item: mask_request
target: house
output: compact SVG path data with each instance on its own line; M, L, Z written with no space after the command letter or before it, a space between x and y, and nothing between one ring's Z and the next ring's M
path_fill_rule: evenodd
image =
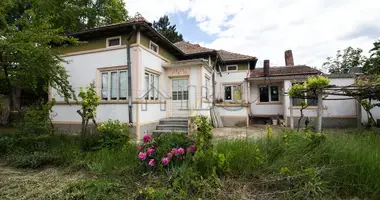
M251 71L249 77L245 79L249 83L250 99L250 114L254 124L256 119L264 118L271 119L283 118L287 127L296 127L299 119L301 115L300 110L301 99L291 99L286 93L291 87L293 82L302 83L310 76L323 75L329 78L331 85L342 86L347 86L355 83L355 74L324 74L320 71L311 67L304 65L294 65L294 60L292 50L287 50L284 55L285 59L285 66L273 67L269 67L269 60L264 60L264 68L257 68ZM332 96L324 99L322 103L322 126L325 128L339 128L356 127L362 123L367 124L367 117L363 108L358 104L356 100L345 96ZM309 106L303 112L305 117L301 124L304 125L304 121L307 116L311 121L311 125L316 122L318 101L313 99L304 99ZM377 108L373 109L375 118L380 118L380 113Z
M179 129L187 130L187 118L201 114L209 117L214 98L223 98L224 102L219 109L225 123L232 126L238 124L246 126L248 121L248 95L246 78L250 69L254 69L257 61L257 57L242 55L221 50L219 51L184 42L173 44L152 28L151 24L143 18L135 18L128 21L69 34L69 35L87 43L77 46L71 46L59 47L63 57L67 62L63 64L70 75L69 81L76 92L94 82L97 93L101 99L96 115L96 120L100 122L112 119L131 124L131 131L140 139L142 135L156 131L163 131ZM56 104L53 108L53 122L58 129L69 131L75 131L80 130L81 118L76 112L80 107L71 99L68 105L61 96L52 88L49 94L49 99L55 98Z

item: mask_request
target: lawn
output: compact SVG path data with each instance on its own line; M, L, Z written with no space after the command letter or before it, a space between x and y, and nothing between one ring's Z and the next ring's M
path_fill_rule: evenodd
M138 145L131 141L116 148L103 147L93 149L96 138L84 138L59 134L51 135L34 135L0 134L0 199L200 199L354 199L380 199L380 136L375 134L377 130L341 130L339 134L319 134L308 132L297 133L287 130L275 136L268 134L263 138L259 139L220 140L208 143L208 137L201 136L207 129L198 132L193 138L198 149L191 153L187 151L164 167L159 158L153 168L146 162L138 159ZM189 139L173 135L155 139L157 159L173 147L190 145Z

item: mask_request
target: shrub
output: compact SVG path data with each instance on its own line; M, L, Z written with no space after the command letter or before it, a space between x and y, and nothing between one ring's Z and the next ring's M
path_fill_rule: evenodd
M127 124L121 124L119 120L111 121L113 120L108 120L100 125L97 129L101 137L100 146L100 148L111 148L109 149L119 148L128 143L128 142L130 138L130 135Z
M48 134L52 132L53 131L53 127L50 118L50 114L55 103L54 99L52 103L46 104L42 103L39 105L32 106L26 109L24 112L22 119L17 123L16 122L16 127L18 132L24 134Z
M144 142L139 148L139 152L138 157L141 161L142 166L146 169L166 169L181 166L183 162L189 162L194 154L196 150L196 146L194 144L194 140L192 137L186 136L182 134L172 133L165 133L167 134L162 134L156 138L152 138L149 134L144 136Z

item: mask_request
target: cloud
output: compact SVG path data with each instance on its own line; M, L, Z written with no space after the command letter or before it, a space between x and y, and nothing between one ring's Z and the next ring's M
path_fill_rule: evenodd
M186 12L189 18L194 18L199 28L206 33L215 37L213 41L204 45L211 48L222 49L255 56L259 58L260 67L263 59L271 59L271 65L284 65L284 59L283 52L287 49L292 49L296 64L305 64L320 67L327 57L335 55L336 51L350 46L362 48L366 52L370 49L375 39L380 37L380 16L378 12L380 8L380 0L363 0L359 2L355 0L310 0L306 1L298 0L236 0L232 1L227 0L127 0L128 11L138 11L149 19L153 20L166 13Z

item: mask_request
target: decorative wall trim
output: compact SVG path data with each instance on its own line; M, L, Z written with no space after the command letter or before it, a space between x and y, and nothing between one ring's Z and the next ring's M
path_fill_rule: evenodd
M106 67L96 68L101 72L107 71L122 70L128 70L128 66L126 65L122 65L118 66L112 66Z
M133 99L132 104L166 104L166 101L162 100L159 101L155 100L134 100ZM100 104L128 104L128 100L102 100L101 99ZM64 101L56 101L56 105L69 105ZM77 105L77 102L72 100L68 102L70 103L68 104ZM79 104L82 102L80 101L78 101L78 105Z

